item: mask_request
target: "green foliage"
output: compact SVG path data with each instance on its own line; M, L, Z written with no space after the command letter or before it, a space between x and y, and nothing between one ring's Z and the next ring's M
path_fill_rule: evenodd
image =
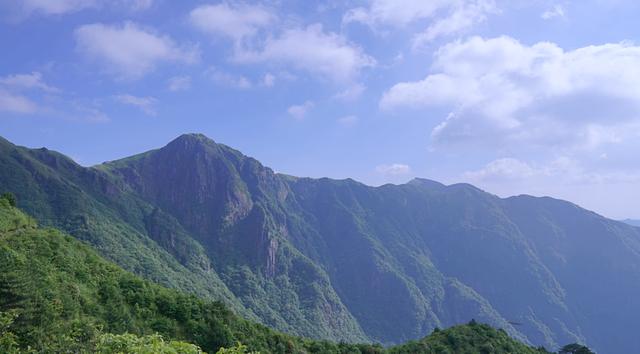
M238 317L221 303L204 300L145 281L104 260L86 245L56 230L36 228L25 215L18 219L25 221L20 227L0 230L0 293L0 352L13 353L19 349L37 352L157 353L202 353L202 349L210 353L279 353L380 354L388 351L378 345L337 343L299 338L280 333ZM436 332L425 340L390 349L388 353L433 353L432 348L443 348L455 353L490 345L501 353L504 348L524 354L537 352L511 339L503 331L496 331L485 325L474 324ZM21 212L5 203L0 203L0 219L21 216Z
M240 343L236 344L238 345L228 348L224 348L224 347L219 349L216 354L261 354L258 352L248 352L247 346L244 345Z
M415 353L434 354L506 354L512 353L525 354L537 354L550 353L542 348L536 349L525 345L512 339L502 330L497 330L489 326L473 321L467 325L457 326L444 330L435 331L429 336L420 341L415 341L389 349L389 354L411 354Z
M17 200L14 194L9 192L7 192L0 195L1 200L2 199L5 199L9 204L11 206L15 207L17 204Z
M573 343L575 344L569 344L563 347L559 352L559 354L596 354L587 347L579 344Z
M95 349L95 353L100 354L206 354L200 348L193 344L177 341L171 341L167 342L159 335L149 335L140 337L133 334L127 334L118 335L110 334L104 334L99 337Z
M10 328L18 315L14 312L0 312L0 353L11 354L18 353L19 349L17 340L18 340L17 336L11 332Z

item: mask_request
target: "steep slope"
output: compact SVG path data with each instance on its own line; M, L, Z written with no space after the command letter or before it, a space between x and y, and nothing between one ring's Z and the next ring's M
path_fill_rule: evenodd
M181 136L163 148L91 168L46 162L53 153L10 146L0 159L13 164L0 172L0 191L14 191L44 224L59 225L76 237L87 240L109 258L126 266L129 261L114 244L104 244L103 237L116 237L94 228L85 234L68 225L72 211L85 213L88 226L107 216L124 230L135 229L136 241L151 250L164 268L176 263L188 272L206 263L219 280L210 281L230 300L264 323L290 333L345 341L373 340L388 344L422 337L437 327L448 327L475 318L499 328L523 341L554 348L569 342L585 342L606 353L626 353L640 346L633 331L633 317L640 314L638 291L640 229L606 219L562 201L524 196L502 199L465 184L447 186L420 178L403 185L367 186L351 180L311 179L280 175L236 151L198 134ZM58 216L58 205L68 194L85 197ZM42 164L63 185L52 184L31 167ZM139 268L138 273L162 282L160 277ZM187 285L168 283L194 292ZM607 287L603 290L594 279Z
M82 167L63 155L46 149L28 149L16 146L0 137L0 190L13 192L20 201L20 207L35 217L41 224L56 227L92 244L102 255L127 269L159 283L223 301L239 312L251 316L234 297L217 275L200 245L189 237L180 225L173 218L129 192L127 187L101 171Z
M508 337L507 333L474 323L436 332L424 339L386 350L378 346L362 344L335 344L330 342L306 340L279 333L257 324L241 319L225 308L223 304L206 301L144 281L100 257L90 247L54 229L40 229L34 221L9 204L8 199L0 198L0 317L3 321L8 315L13 321L4 322L0 328L0 350L26 348L36 352L91 352L111 341L109 348L122 348L124 338L112 334L127 333L128 344L144 342L130 335L148 335L158 333L170 340L187 340L212 353L223 347L234 346L238 341L246 344L248 350L259 350L265 353L441 353L445 352L468 353L547 353L526 346ZM179 352L193 352L194 348L186 344L175 343L173 348L179 348Z
M7 330L16 335L20 348L30 347L37 352L92 352L98 337L104 332L146 335L158 333L166 338L186 340L197 344L206 351L215 353L222 346L233 346L239 341L246 344L251 350L259 350L266 353L275 353L380 352L381 348L365 345L343 345L305 340L279 333L236 316L221 303L202 300L192 295L186 295L143 280L105 260L86 245L54 229L38 229L36 222L8 204L7 200L0 198L0 303L0 314L11 313L18 315Z
M119 176L135 191L144 198L175 217L203 246L227 285L239 299L268 325L296 334L338 340L360 341L368 339L335 292L326 273L289 243L285 223L288 214L281 206L289 195L289 188L270 169L232 149L215 143L202 135L184 135L161 149L103 165L100 169L110 174Z

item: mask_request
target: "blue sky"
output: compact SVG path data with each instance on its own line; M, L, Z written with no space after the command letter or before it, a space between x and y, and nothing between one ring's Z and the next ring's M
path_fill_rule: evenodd
M19 145L52 148L87 166L159 147L184 132L199 132L254 157L279 172L301 176L351 178L373 185L405 182L416 176L449 183L468 182L501 196L522 194L545 195L566 199L613 218L640 218L640 89L639 2L623 0L558 1L554 0L491 0L249 1L89 0L0 0L0 135Z

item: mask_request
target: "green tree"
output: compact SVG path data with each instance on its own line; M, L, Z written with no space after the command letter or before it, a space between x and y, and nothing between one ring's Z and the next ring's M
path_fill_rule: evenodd
M579 344L573 343L575 344L569 344L564 346L559 352L559 354L596 354L587 347Z
M133 334L128 333L119 335L113 334L105 334L99 337L95 352L101 354L193 354L206 354L198 346L188 343L176 341L167 342L158 334L140 337Z
M10 331L10 328L14 321L17 316L16 312L0 312L0 352L8 354L20 353L19 352L17 340L17 336Z
M0 198L5 199L7 200L12 207L16 207L17 203L17 200L14 194L9 192L8 192L1 194Z
M247 346L244 345L238 342L236 346L228 348L224 348L224 347L219 349L216 354L261 354L258 352L248 352L247 350Z

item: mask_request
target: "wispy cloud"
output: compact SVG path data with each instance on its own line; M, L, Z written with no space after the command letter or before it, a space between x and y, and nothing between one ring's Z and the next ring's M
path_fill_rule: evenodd
M191 77L189 76L174 76L176 77L171 77L168 81L168 89L175 92L178 91L184 91L190 89L191 85Z
M29 74L15 74L6 76L0 78L0 86L3 86L17 90L32 89L37 89L52 93L61 91L54 87L50 86L43 81L41 73L37 72L33 72Z
M147 115L154 116L157 114L155 106L158 102L156 98L152 97L141 97L135 96L128 94L121 94L114 97L117 101L123 104L133 106L139 109Z
M359 120L357 116L353 115L349 115L339 118L337 121L341 126L346 127L351 127L355 126L358 122Z
M556 4L550 9L542 13L541 16L542 19L548 20L556 18L564 18L565 16L565 11L563 6L559 4Z
M12 93L0 88L0 111L12 113L25 114L35 113L38 109L37 104L26 97L22 95Z
M431 21L425 30L415 35L413 42L414 47L418 47L439 37L443 37L463 32L486 20L488 15L498 13L499 11L494 0L461 0L457 1L441 0L428 1L418 0L370 0L368 6L350 9L343 17L343 24L356 23L364 23L376 31L386 26L399 27L405 27L414 23Z
M216 67L211 67L205 71L205 75L213 80L217 84L233 88L240 89L248 89L253 87L253 83L247 78L245 76L232 74Z
M376 172L385 175L394 176L398 176L407 175L411 173L411 169L409 165L398 163L391 164L385 164L376 166Z
M127 11L141 11L150 8L154 2L153 0L23 0L9 6L8 10L14 13L20 20L33 15L48 16L60 16L74 13L86 10L101 10L105 8L122 10Z
M298 120L301 120L305 118L308 113L315 105L312 101L307 101L302 104L298 105L293 105L288 108L287 111L289 115Z

